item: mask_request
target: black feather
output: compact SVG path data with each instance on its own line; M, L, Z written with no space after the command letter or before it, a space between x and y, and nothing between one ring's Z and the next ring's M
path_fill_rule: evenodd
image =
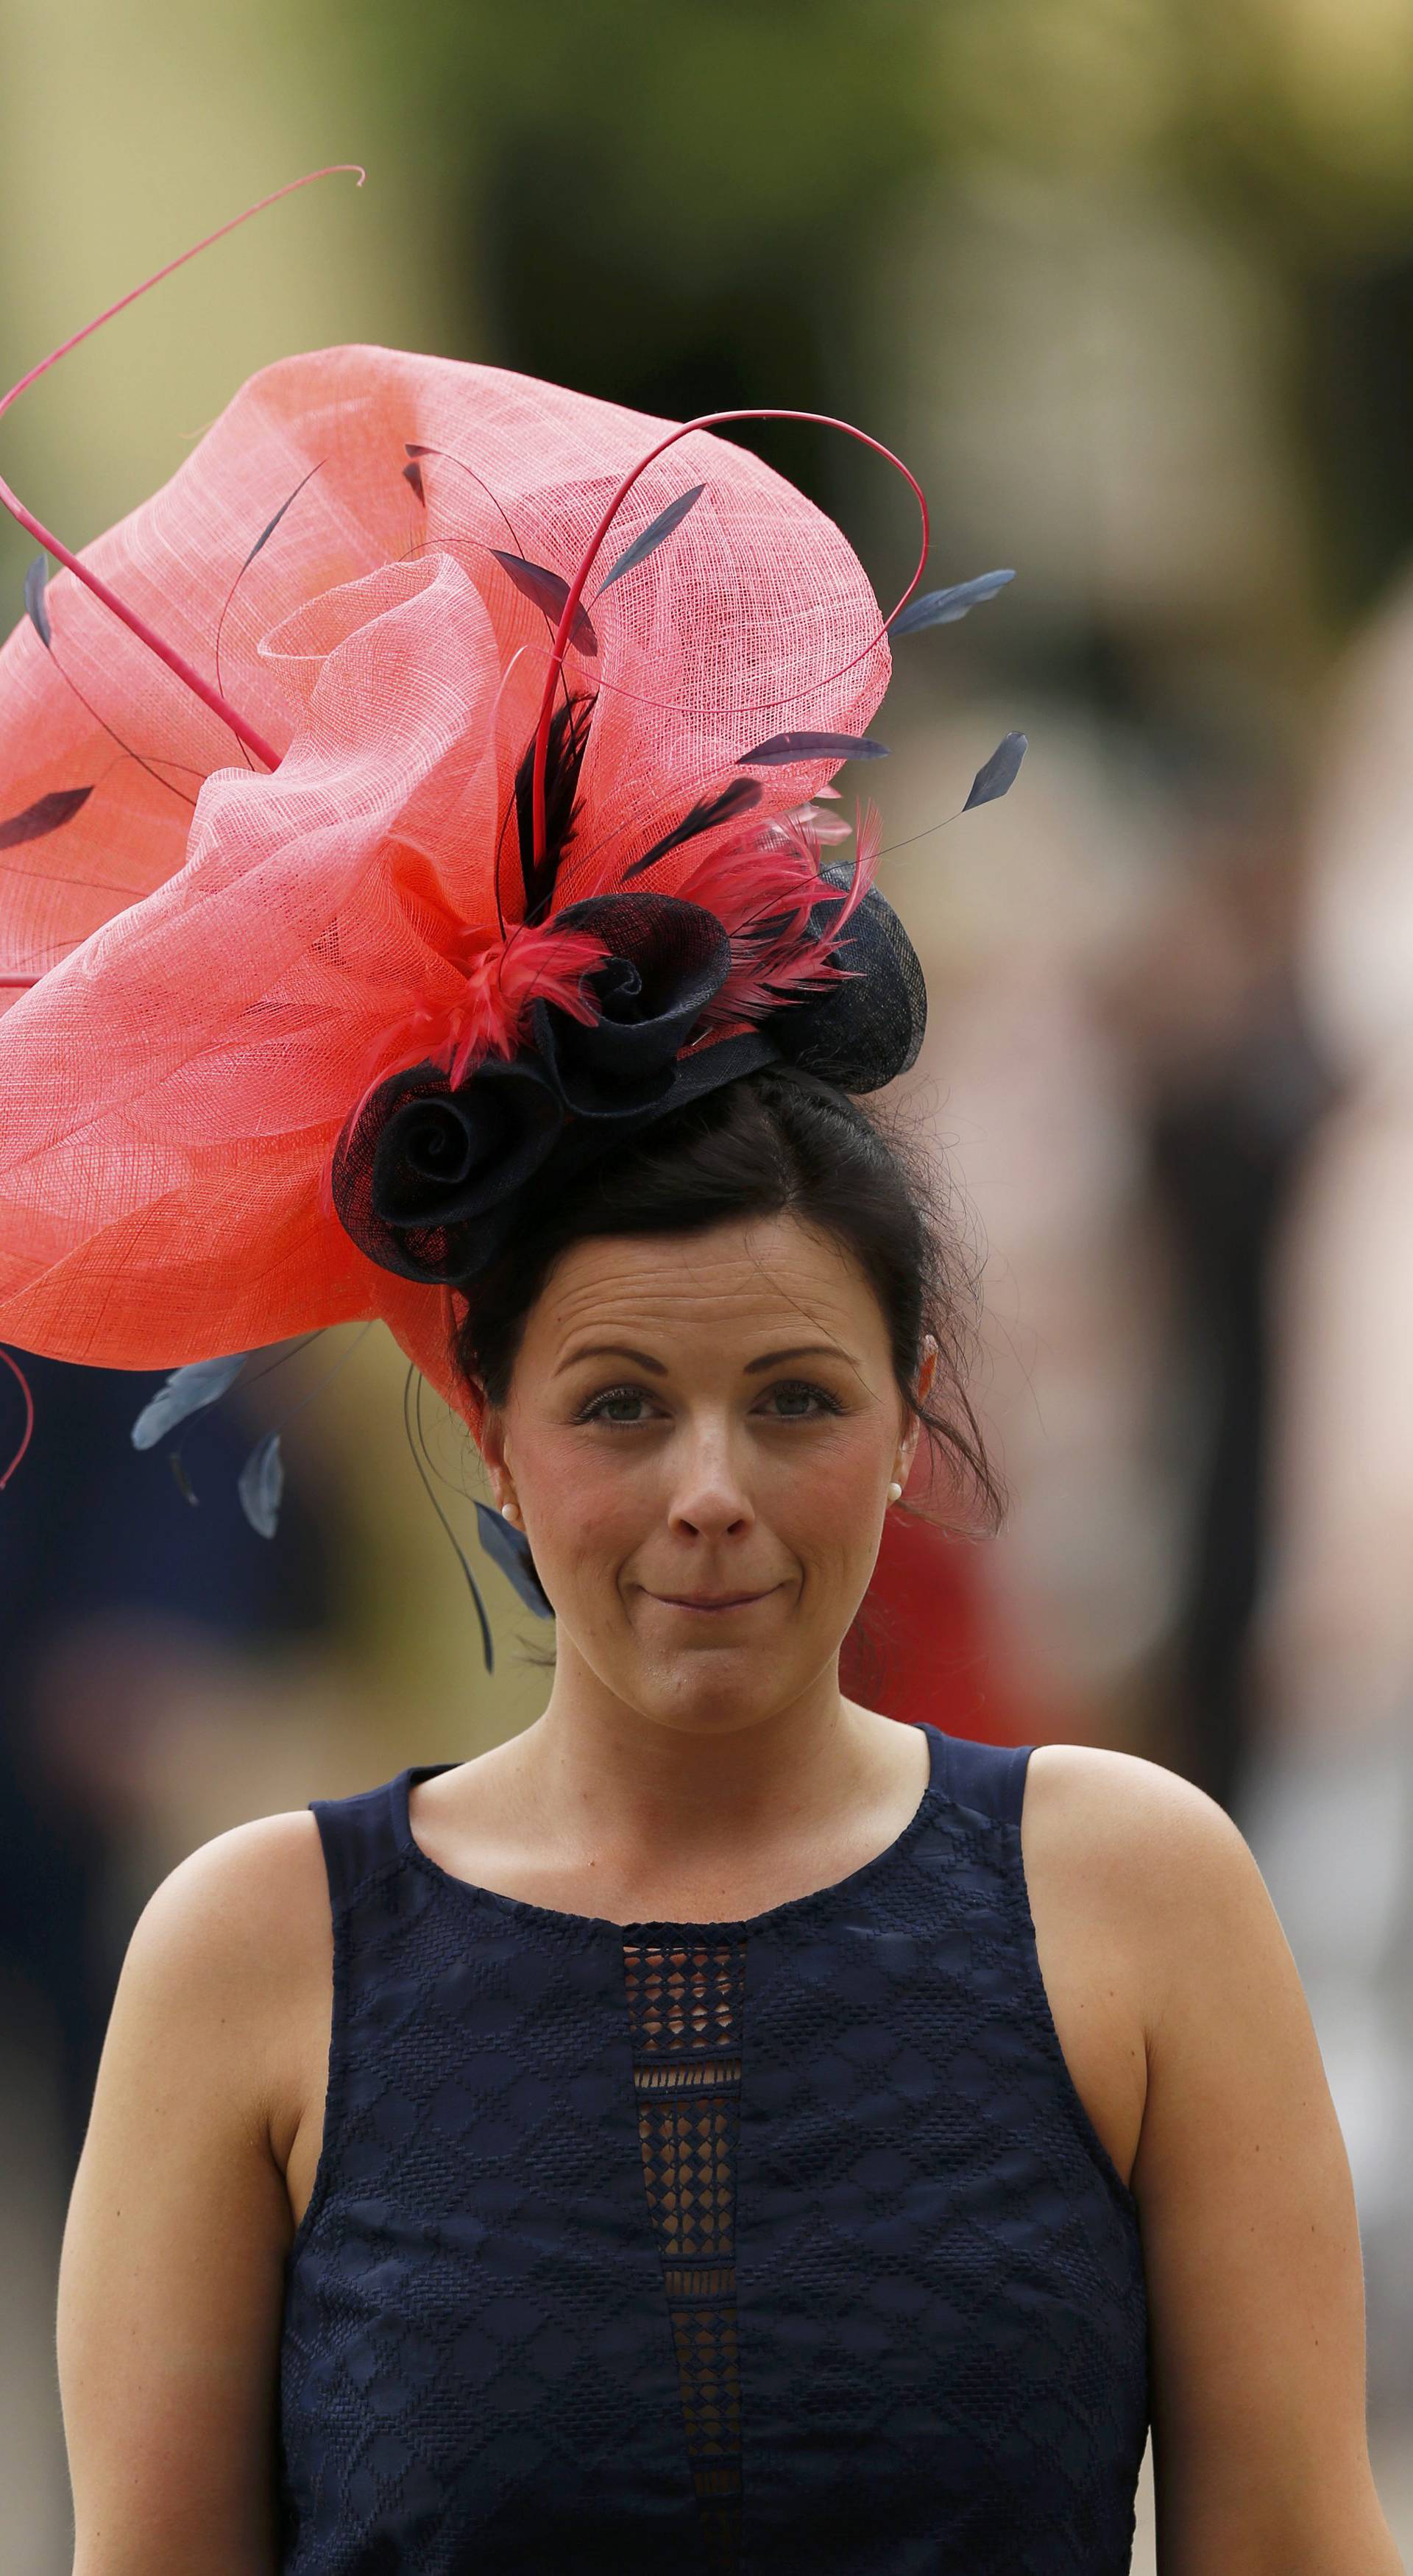
M699 484L667 505L617 559L599 587L597 596L655 552L692 509L706 487Z
M524 921L530 925L542 920L551 903L558 872L566 854L578 816L577 790L595 701L591 695L574 696L556 710L550 724L545 783L546 842L543 859L537 868L534 858L532 778L534 750L533 738L521 759L515 775L515 802L524 898Z
M833 732L793 731L774 736L738 757L738 766L787 766L799 761L827 757L842 759L874 759L887 756L887 747L871 738Z
M476 1510L480 1541L485 1552L506 1576L518 1597L536 1618L549 1619L555 1615L535 1572L528 1540L491 1507L477 1497Z
M140 1449L150 1448L171 1429L195 1413L219 1401L240 1374L251 1354L246 1352L189 1364L170 1374L165 1383L147 1403L134 1422L131 1433L132 1445Z
M963 808L964 812L1004 796L1012 785L1020 769L1027 747L1027 736L1021 732L1010 732L977 772Z
M48 578L46 555L40 554L31 563L26 573L24 584L24 598L26 610L43 644L48 648L52 646L52 636L45 595Z
M713 798L704 799L695 804L680 823L624 871L624 883L645 872L671 850L719 824L727 821L757 805L763 792L758 783L750 780L734 780Z
M501 565L517 588L538 607L557 628L569 596L569 585L559 574L508 551L492 547L490 552ZM570 628L570 639L577 649L592 657L599 651L596 634L585 608L578 604Z
M237 1481L237 1491L245 1518L258 1534L268 1539L276 1535L285 1478L279 1431L265 1436L250 1453Z
M243 562L241 569L243 573L263 548L278 527L284 516L315 473L320 470L323 460L319 460L304 476L260 533Z
M21 812L0 822L0 849L14 847L44 836L62 827L78 813L94 790L91 785L79 788L52 791Z
M889 632L895 638L961 619L972 607L992 598L1015 577L1012 569L990 572L913 599L890 621Z
M417 1372L410 1366L404 1384L403 1410L405 1430L415 1466L432 1506L453 1549L469 1590L479 1625L485 1671L494 1671L494 1643L485 1604L468 1558L438 1499L419 1445L413 1407L413 1387Z

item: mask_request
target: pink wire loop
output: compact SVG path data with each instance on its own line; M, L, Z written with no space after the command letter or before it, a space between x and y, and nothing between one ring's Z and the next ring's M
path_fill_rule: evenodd
M0 501L16 520L107 607L273 772L282 756L202 675L31 513L1 476ZM61 343L0 397L0 417L29 385L100 327L195 256L281 198L323 177L351 171L361 187L367 174L359 164L339 164L303 175L262 198L164 265Z
M18 1382L26 1410L25 1426L18 1448L0 1478L0 1491L6 1486L27 1452L35 1425L35 1411L32 1393L25 1374L6 1348L0 1344L0 1358L11 1371Z
M911 471L885 444L845 420L809 411L774 407L750 407L700 416L674 429L637 462L613 494L571 582L555 632L535 739L532 772L532 822L534 861L538 865L544 860L546 841L546 776L554 697L580 598L602 543L625 498L645 469L671 446L694 431L746 420L789 419L838 429L886 459L904 476L918 500L922 526L922 540L918 563L904 593L874 639L830 677L838 677L871 652L914 591L925 567L929 542L929 521L925 492Z

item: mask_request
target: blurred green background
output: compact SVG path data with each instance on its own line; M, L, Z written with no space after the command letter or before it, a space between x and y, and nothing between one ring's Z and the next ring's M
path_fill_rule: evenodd
M1403 2144L1413 2103L1413 1373L1402 1343L1413 1280L1413 621L1404 584L1413 531L1413 9L1403 0L762 0L288 5L263 0L9 0L0 109L0 378L7 382L101 306L249 200L328 160L367 166L289 199L166 284L32 390L0 428L5 473L71 544L86 541L163 481L250 371L295 348L373 340L518 368L669 417L752 402L839 411L902 451L930 492L934 582L1016 565L999 603L902 651L889 710L885 882L928 966L933 1028L903 1107L948 1157L987 1277L978 1395L1016 1502L1003 1538L928 1561L926 1629L900 1573L895 1653L957 1731L1114 1742L1188 1772L1233 1810L1256 1849L1301 1965L1354 2166L1370 2271L1372 2400L1388 2511L1413 2532L1413 2196ZM0 1598L36 1581L24 1544L41 1547L51 1614L8 1701L3 1851L20 1854L0 1982L8 2095L0 2254L16 2292L0 2330L0 2491L20 2499L12 2576L56 2576L65 2563L48 2322L57 2215L112 1973L135 1906L182 1850L238 1818L477 1749L534 1712L546 1674L489 1573L503 1653L486 1681L461 1582L403 1443L397 1354L375 1334L290 1428L292 1530L275 1572L233 1520L229 1610L205 1616L199 1570L168 1589L115 1579L101 1476L37 1526L36 1483L125 1440L123 1390L96 1416L75 1396L0 1504ZM741 433L843 521L888 600L909 568L912 530L892 480L843 440L780 423ZM998 734L1018 725L1033 748L1009 802L934 835ZM184 1510L153 1460L142 1545L163 1560ZM0 595L17 614L30 542L0 528ZM433 1444L453 1483L474 1473L453 1424ZM340 1350L290 1366L303 1394ZM255 1390L243 1436L277 1418Z

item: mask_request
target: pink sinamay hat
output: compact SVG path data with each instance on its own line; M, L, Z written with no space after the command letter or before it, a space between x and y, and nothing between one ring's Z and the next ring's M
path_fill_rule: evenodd
M851 865L823 855L850 834L819 796L842 760L881 752L864 734L889 677L891 633L955 617L1010 577L988 574L885 616L846 538L803 494L736 443L493 367L358 345L283 358L246 382L168 484L77 557L0 485L0 496L65 569L31 568L26 616L0 653L0 1343L90 1364L170 1368L377 1316L436 1387L466 1412L447 1354L457 1288L504 1244L526 1192L547 1186L690 1096L778 1056L865 1092L907 1067L922 1036L923 984L904 932L871 883L877 831L861 817ZM1025 745L1010 735L968 800L1005 792Z

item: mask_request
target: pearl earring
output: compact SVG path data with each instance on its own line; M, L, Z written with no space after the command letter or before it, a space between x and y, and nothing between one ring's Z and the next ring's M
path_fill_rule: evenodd
M901 1500L904 1488L901 1482L895 1480L889 1484L887 1492L887 1500L890 1505L895 1504Z
M519 1517L518 1506L513 1502L507 1502L501 1506L502 1517L512 1524L518 1523Z

